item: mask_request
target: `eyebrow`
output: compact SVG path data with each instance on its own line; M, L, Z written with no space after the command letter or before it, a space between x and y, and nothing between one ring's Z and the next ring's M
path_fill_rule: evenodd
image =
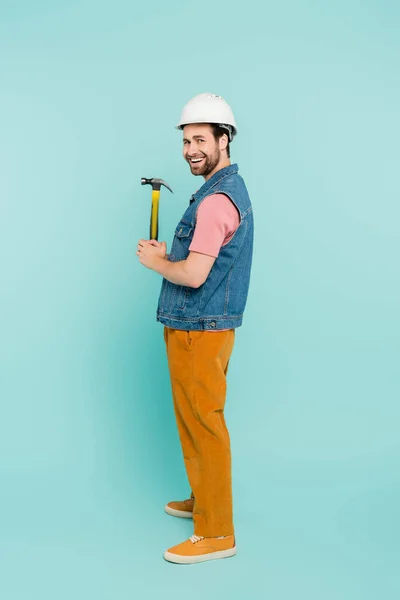
M203 135L197 135L193 136L193 139L197 139L200 138L204 139L206 137ZM191 141L187 138L183 138L183 141Z

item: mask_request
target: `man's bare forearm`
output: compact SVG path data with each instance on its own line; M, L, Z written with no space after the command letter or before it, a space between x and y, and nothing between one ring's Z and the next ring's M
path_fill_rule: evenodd
M193 275L188 269L186 260L176 262L172 262L166 259L159 258L152 269L161 275L171 283L188 287L197 288L198 284Z

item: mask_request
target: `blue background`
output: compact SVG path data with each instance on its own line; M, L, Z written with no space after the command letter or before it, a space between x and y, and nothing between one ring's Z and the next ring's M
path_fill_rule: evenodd
M115 2L22 0L1 3L0 16L1 310L0 315L0 596L6 600L169 598L255 598L326 600L393 598L400 594L399 359L399 264L400 9L395 0L281 1L213 2ZM140 186L140 177L164 177L175 193L161 192L160 237L168 242L192 192L200 187L181 158L181 135L173 128L187 99L206 90L223 95L233 107L240 132L232 147L232 159L238 162L255 206L256 239L252 284L244 326L239 331L230 370L227 418L232 438L235 515L238 555L233 559L180 568L163 562L162 551L192 534L192 523L165 516L162 505L189 494L172 410L161 326L154 321L160 278L137 263L136 240L149 234L150 190Z

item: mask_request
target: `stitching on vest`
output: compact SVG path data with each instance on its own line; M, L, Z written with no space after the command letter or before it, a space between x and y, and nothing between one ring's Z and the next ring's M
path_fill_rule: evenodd
M224 315L227 315L228 310L228 306L230 290L230 283L233 272L233 265L232 265L227 279L227 283L225 295L225 302L224 311Z
M194 323L198 322L202 322L206 320L231 321L237 321L243 318L243 313L236 315L205 315L199 318L197 317L172 316L168 313L164 313L161 310L157 312L158 316L163 317L169 321L180 322Z
M243 214L243 218L245 217L252 212L252 206L250 206Z

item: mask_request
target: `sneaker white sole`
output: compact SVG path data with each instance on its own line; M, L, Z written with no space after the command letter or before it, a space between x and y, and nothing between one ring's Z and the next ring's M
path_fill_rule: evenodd
M194 556L183 556L174 554L167 551L164 554L164 560L177 564L193 564L213 560L221 559L231 557L236 554L236 545L235 547L225 550L202 555Z
M171 508L167 505L165 505L164 509L166 513L172 516L183 518L193 518L193 513L188 511L181 511L174 509Z

